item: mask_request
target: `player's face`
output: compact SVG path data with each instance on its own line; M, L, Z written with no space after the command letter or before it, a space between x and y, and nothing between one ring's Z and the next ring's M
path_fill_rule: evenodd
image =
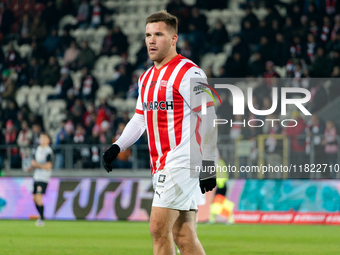
M171 47L175 47L177 39L177 35L163 22L157 22L153 23L148 23L146 27L145 40L150 60L160 63L165 58L169 55L171 51Z
M46 135L40 135L39 139L40 143L40 145L45 146L49 145L49 143L50 141L48 136Z

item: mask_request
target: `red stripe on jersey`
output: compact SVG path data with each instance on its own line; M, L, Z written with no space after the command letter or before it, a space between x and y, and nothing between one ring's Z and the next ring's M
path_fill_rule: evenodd
M167 154L170 150L170 146L168 129L167 110L162 110L164 111L158 111L158 128L160 140L161 145L162 155L160 159L160 165L159 169L164 169L165 165ZM180 60L176 61L175 61L170 64L166 70L164 76L163 74L162 80L167 82L176 67L179 64ZM157 101L159 102L163 101L166 102L166 93L167 89L166 87L162 87L162 83L159 88Z
M197 119L195 131L196 140L198 144L200 149L200 153L202 154L201 147L201 137L199 132L200 122L201 124L201 119L197 114Z
M149 140L149 152L151 157L151 161L150 163L152 167L152 174L156 171L157 167L156 166L156 162L158 158L158 154L155 142L155 137L153 125L153 109L152 109L145 111L146 115L146 116ZM147 102L154 102L154 92L156 85L157 84L153 84L157 81L160 71L154 68L154 72L153 77L149 78L151 81L148 92L147 98Z
M136 109L135 112L136 113L143 115L144 113L142 110Z
M193 109L194 112L196 112L200 111L202 107L201 106L201 105ZM212 101L208 102L206 105L207 107L214 106L214 102Z
M180 93L179 92L179 87L184 75L191 67L196 66L192 63L188 62L188 63L184 64L180 70L179 71L173 85L173 100L174 110L173 108L174 115L174 119L175 135L176 145L179 145L181 141L182 135L182 127L184 111L184 100Z

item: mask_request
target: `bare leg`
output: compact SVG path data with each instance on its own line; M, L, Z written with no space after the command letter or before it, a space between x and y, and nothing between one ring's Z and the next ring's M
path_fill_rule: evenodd
M156 207L152 207L150 219L150 227L149 225L151 235L153 240L153 255L176 255L175 247L173 239L172 230L175 223L179 215L179 211L167 208Z
M173 233L174 239L182 255L188 255L192 254L199 255L205 255L205 252L200 242L197 237L196 230L196 211L180 211L180 214L173 228Z

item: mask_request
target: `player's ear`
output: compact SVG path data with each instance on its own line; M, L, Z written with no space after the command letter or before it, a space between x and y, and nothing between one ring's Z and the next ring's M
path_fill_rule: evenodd
M179 35L175 34L172 36L172 40L171 45L174 46L175 46L178 40L178 36Z

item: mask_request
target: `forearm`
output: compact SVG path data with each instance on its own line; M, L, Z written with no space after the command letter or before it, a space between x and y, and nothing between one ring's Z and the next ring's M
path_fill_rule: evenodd
M215 161L215 153L217 141L217 127L214 127L214 119L216 119L215 109L212 106L207 108L207 114L202 116L201 115L202 121L201 134L202 144L201 142L202 156L202 160Z
M124 150L136 142L144 132L146 128L144 117L143 115L136 113L134 115L128 123L125 128L122 134L119 138L115 143L116 144L120 147L120 151Z
M49 171L51 170L52 166L52 165L49 161L48 163L42 164L36 163L34 167L37 168L43 169Z

